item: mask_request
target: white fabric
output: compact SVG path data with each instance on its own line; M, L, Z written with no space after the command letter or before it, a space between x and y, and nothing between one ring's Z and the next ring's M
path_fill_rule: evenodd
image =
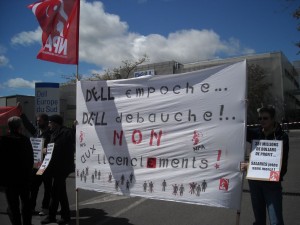
M212 206L239 209L242 186L242 175L239 170L239 163L243 160L245 148L245 125L246 61L229 65L225 65L187 73L158 76L148 76L124 80L104 81L81 81L77 83L77 116L78 125L76 129L76 187L78 188L118 194Z

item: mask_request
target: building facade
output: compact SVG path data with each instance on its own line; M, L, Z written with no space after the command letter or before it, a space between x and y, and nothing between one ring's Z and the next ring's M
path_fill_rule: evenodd
M268 90L270 98L268 103L275 106L277 110L277 119L280 120L285 117L289 122L300 121L300 98L299 79L300 63L294 65L288 61L284 54L280 52L272 52L274 53L257 54L232 58L211 60L184 64L174 61L169 61L138 66L129 76L133 77L137 74L146 74L150 72L156 75L169 75L189 72L215 66L234 63L244 60L246 60L247 65L257 65L263 69L265 77L264 82L271 84ZM66 85L60 85L60 113L64 118L66 126L71 126L76 118L76 84L68 84ZM33 122L34 120L34 96L23 96L17 95L15 96L0 97L0 106L12 106L19 102L23 105L24 111ZM249 105L252 99L248 99Z
M299 82L299 73L293 64L289 62L285 55L281 52L275 52L271 53L259 54L237 57L233 58L210 60L192 63L183 64L173 61L143 65L136 68L136 71L141 71L154 70L155 75L162 75L184 73L224 64L229 64L238 62L246 59L247 65L256 65L263 69L265 78L264 78L263 82L270 84L268 92L269 99L265 99L264 102L274 106L277 111L277 120L284 118L288 119L288 121L300 121L300 116L299 112L300 107ZM251 99L248 99L249 104L251 104ZM255 118L249 118L253 120Z
M35 120L35 115L34 110L35 110L34 106L35 102L35 97L33 96L17 95L14 95L10 96L0 97L0 107L11 106L16 106L19 101L23 107L23 112L27 115L28 119L34 123L36 119Z

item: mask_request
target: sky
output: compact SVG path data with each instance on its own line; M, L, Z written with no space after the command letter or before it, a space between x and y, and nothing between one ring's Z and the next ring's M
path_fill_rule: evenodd
M81 0L80 17L79 56L79 74L84 77L88 77L95 73L101 74L105 70L123 66L122 61L128 60L134 62L146 54L148 58L147 63L153 63L173 60L183 63L191 63L206 60L281 51L291 62L300 60L299 49L294 44L299 41L300 31L296 30L299 21L292 17L293 11L300 6L300 0L176 0L105 0L101 1ZM0 1L0 96L21 95L34 95L34 88L35 82L56 82L60 83L68 81L63 77L76 74L76 66L60 64L37 59L36 56L41 47L41 31L38 23L33 13L27 6L36 0L10 0L8 1Z

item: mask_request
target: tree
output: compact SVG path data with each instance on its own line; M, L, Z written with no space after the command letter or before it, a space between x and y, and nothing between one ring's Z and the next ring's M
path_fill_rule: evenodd
M256 118L257 116L257 109L267 104L270 99L270 95L269 90L271 83L268 83L264 81L266 77L266 75L264 69L260 66L256 64L248 64L247 66L248 82L248 110L247 117L248 123L254 124L253 123L257 122Z
M140 58L136 61L126 60L122 61L123 65L117 68L109 69L105 70L103 74L95 73L90 77L87 77L88 80L108 80L125 79L129 78L130 74L140 65L145 62L149 60L149 56L145 55L144 56ZM71 74L73 75L62 75L62 78L66 79L66 82L62 83L62 85L75 84L77 79L76 74ZM81 80L83 76L79 74L78 79Z
M140 65L149 60L149 56L145 55L144 56L140 58L136 61L126 60L122 61L123 65L117 68L105 70L104 74L99 74L97 73L92 75L92 80L107 80L124 79L128 79L132 72Z
M75 73L71 74L73 75L62 75L62 78L66 79L67 81L61 84L64 85L75 84L77 80L77 77ZM82 79L82 75L78 75L78 80L81 80Z
M297 19L298 21L300 18L300 6L294 11L293 16L293 17ZM299 49L300 47L300 41L299 41L295 44ZM300 31L300 23L298 23L297 30ZM300 54L300 51L298 51L298 54Z
M292 9L292 16L297 20L299 20L300 18L300 10L299 1L297 0L284 0L284 10L291 9ZM299 48L300 48L300 41L299 41L294 44ZM300 31L300 23L298 23L297 28L298 31ZM300 54L300 52L299 50L297 54Z

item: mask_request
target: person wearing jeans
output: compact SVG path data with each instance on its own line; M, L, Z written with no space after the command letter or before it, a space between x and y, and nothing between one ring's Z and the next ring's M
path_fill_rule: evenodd
M252 204L255 220L254 225L266 225L266 210L268 213L270 225L284 225L282 210L282 187L281 183L283 180L283 178L287 171L288 160L289 146L289 140L288 136L282 129L279 123L275 122L275 109L272 107L263 107L258 110L259 116L260 125L262 125L257 129L247 129L247 141L251 143L253 139L254 140L281 140L283 148L282 151L282 162L280 174L280 182L267 181L253 180L248 180L249 185ZM240 165L242 171L246 169L248 163L244 163Z

